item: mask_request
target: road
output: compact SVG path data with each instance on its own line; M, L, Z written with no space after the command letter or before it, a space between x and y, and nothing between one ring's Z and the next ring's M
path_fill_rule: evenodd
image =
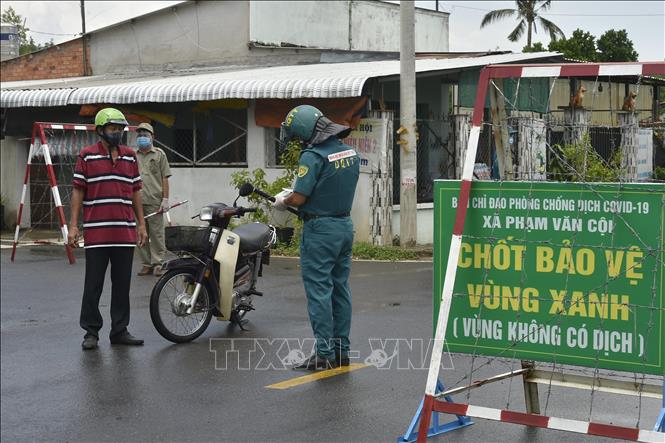
M431 263L354 263L351 280L354 302L352 341L358 366L382 348L390 357L400 342L399 355L380 368L370 365L328 378L305 382L292 380L305 374L283 367L277 338L290 339L284 343L311 338L297 259L273 259L260 284L266 295L255 300L256 311L249 313L248 332L214 320L204 335L191 344L173 345L159 336L150 323L148 304L154 277L134 277L132 284L132 317L129 331L145 340L145 346L136 348L110 347L108 340L109 281L101 302L105 322L98 351L81 352L82 331L78 325L84 266L82 255L74 266L67 263L62 250L43 246L18 249L16 263L9 262L9 250L1 251L1 412L3 441L120 441L375 442L392 442L405 431L423 395L427 369L403 369L427 360L415 345L409 352L402 344L426 343L431 331ZM581 435L478 420L475 424L432 441L562 441L603 441ZM651 429L658 413L659 400L639 399L595 392L591 419L634 427L641 409L640 427ZM540 386L541 406L551 415L588 421L592 397L588 391ZM525 410L520 379L502 381L456 397L457 401L492 407ZM444 361L443 380L453 386L461 382L468 373L472 357L456 354ZM477 378L493 375L516 367L517 363L476 357ZM274 389L276 383L286 382L287 389ZM226 353L232 344L238 353ZM141 265L135 260L135 273Z

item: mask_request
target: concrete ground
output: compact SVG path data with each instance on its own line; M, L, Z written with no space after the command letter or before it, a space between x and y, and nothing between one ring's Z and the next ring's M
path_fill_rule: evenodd
M371 365L328 378L298 384L293 379L307 374L284 368L281 363L285 348L276 349L274 338L297 340L311 337L297 259L273 259L260 284L266 295L255 300L257 310L248 314L250 332L214 320L204 335L194 342L177 346L161 338L151 324L147 303L155 277L134 277L132 288L132 318L129 331L146 340L145 346L136 348L111 347L108 342L109 282L100 305L105 319L98 351L81 352L82 331L78 323L85 260L79 253L76 265L68 265L62 249L43 246L18 249L16 263L9 262L10 249L1 251L1 441L131 441L364 442L392 442L405 431L422 397L427 374L426 369L400 369L407 353L413 364L426 359L415 346L410 353L400 347L400 354L381 369ZM372 356L381 358L381 338L428 340L431 333L432 263L383 263L355 262L351 282L354 300L352 339L357 365ZM621 396L555 387L540 386L541 407L547 415L632 426L652 429L660 406L659 400ZM580 435L475 419L475 425L436 438L431 441L510 441L539 442L603 440ZM454 397L460 402L524 411L521 380L514 378ZM471 364L471 356L455 355L444 361L443 380L451 387L462 382ZM474 363L478 378L517 368L515 363L478 357ZM384 356L393 356L396 342L383 341ZM286 381L285 389L267 387ZM233 343L239 353L227 353ZM301 348L308 354L306 340ZM141 265L135 260L135 273Z

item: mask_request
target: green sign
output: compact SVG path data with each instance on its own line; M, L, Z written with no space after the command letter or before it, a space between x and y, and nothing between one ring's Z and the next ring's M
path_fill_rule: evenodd
M471 353L661 375L665 373L665 256L665 184L586 184L530 182L474 182L470 196L446 337L450 352ZM435 181L434 294L434 320L436 324L459 193L460 181Z

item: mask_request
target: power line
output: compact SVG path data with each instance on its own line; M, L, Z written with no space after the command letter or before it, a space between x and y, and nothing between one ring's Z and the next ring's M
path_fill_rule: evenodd
M665 14L589 14L567 13L542 13L538 15L547 16L564 16L587 17L644 17L665 16ZM449 4L453 9L454 7L480 11L485 12L489 12L492 10L486 9L454 4Z
M39 31L35 31L30 29L26 32L32 33L48 35L59 36L77 36L81 34L79 33L74 34L64 33L54 33Z
M646 17L661 16L665 16L665 14L578 14L556 13L544 13L539 15L556 16L575 16L598 17Z

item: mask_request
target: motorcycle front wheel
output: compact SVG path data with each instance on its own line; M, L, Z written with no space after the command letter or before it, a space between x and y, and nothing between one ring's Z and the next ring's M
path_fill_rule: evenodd
M157 282L152 292L150 300L150 314L152 322L159 334L169 341L176 343L184 343L194 340L202 334L210 323L213 313L213 301L205 284L203 284L199 293L194 311L187 315L187 302L190 300L196 286L195 277L190 271L174 269L164 274Z

